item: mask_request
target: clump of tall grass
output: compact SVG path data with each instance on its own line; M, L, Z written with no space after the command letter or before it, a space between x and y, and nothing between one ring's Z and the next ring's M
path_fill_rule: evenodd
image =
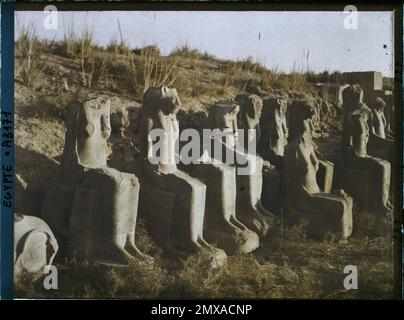
M111 40L107 47L107 51L115 53L117 55L119 54L128 56L130 54L130 50L129 47L124 39L120 21L121 20L117 19L118 31L119 31L120 41L116 40L115 38L111 39Z
M41 51L40 53L41 44L37 35L36 30L33 26L19 26L19 36L17 40L17 46L20 56L20 62L15 67L16 77L20 77L20 78L25 85L32 87L37 79L43 67L40 59Z
M197 59L210 60L214 59L214 56L206 52L203 53L197 49L191 48L186 44L184 44L174 48L170 54L171 57L178 57L188 59Z
M129 55L130 61L130 78L132 86L136 93L143 95L150 87L168 86L172 86L178 77L178 71L177 60L169 57L165 57L161 56L158 50L145 50L141 52L140 56L136 56L133 54Z
M83 30L80 40L80 55L81 73L83 84L88 87L93 87L91 86L107 76L110 68L109 59L110 61L110 55L99 51L95 46L93 38L93 31L85 27Z
M62 52L66 57L73 58L76 56L79 51L80 46L78 34L76 32L72 21L70 21L66 26L65 30L61 44L62 48Z

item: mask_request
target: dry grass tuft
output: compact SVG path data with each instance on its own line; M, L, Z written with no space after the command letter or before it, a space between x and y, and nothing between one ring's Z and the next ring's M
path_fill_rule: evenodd
M19 37L16 43L20 59L18 63L15 64L15 77L21 79L23 83L29 87L33 87L34 86L43 67L43 63L41 61L41 43L37 35L36 30L33 26L19 26Z

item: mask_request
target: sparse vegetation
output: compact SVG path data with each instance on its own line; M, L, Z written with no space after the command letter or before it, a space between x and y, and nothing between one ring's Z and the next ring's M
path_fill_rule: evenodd
M362 298L384 299L391 298L392 290L391 266L388 262L391 257L392 244L381 238L368 239L354 236L347 244L340 244L330 236L326 237L323 242L310 240L304 234L305 226L304 222L296 226L283 226L283 236L280 229L274 230L270 237L263 240L259 249L253 254L231 256L224 267L212 270L208 266L206 256L192 256L183 261L170 259L161 255L161 252L148 237L142 224L138 228L142 236L136 240L142 249L156 257L156 263L151 269L140 265L127 268L112 268L86 263L76 263L72 261L58 265L60 281L58 290L50 291L42 288L42 278L37 279L27 276L16 287L16 295L20 297L63 298L236 298L312 298L345 298L349 299ZM342 285L344 277L343 268L349 264L357 265L361 275L359 290L346 291Z
M171 58L162 57L157 49L151 47L150 49L141 51L141 56L135 57L131 53L130 58L130 70L129 72L132 85L135 91L142 96L150 87L168 86L172 86L178 75L178 69L176 60Z
M19 30L16 46L16 172L29 186L44 183L50 179L63 149L64 121L69 104L78 92L101 94L116 98L115 105L136 109L145 91L151 86L166 85L176 87L185 106L179 115L196 127L199 122L207 121L205 111L201 106L223 98L232 98L240 92L253 92L265 97L279 91L288 93L311 94L312 83L330 77L328 73L316 74L307 70L284 74L276 68L269 70L251 58L240 61L224 61L186 46L179 47L168 56L163 56L156 45L132 50L120 33L120 39L113 39L105 49L95 45L91 30L86 28L80 33L69 27L62 42L45 43L38 38L33 28ZM390 226L383 220L354 208L354 234L347 244L339 243L334 234L327 234L323 241L314 241L306 237L306 225L304 221L294 226L285 226L279 223L268 237L262 240L260 248L252 254L231 256L224 267L214 271L206 267L206 256L192 256L183 261L166 257L148 235L141 220L136 231L138 247L155 258L155 267L134 266L129 268L109 268L84 262L59 261L59 290L49 291L42 288L42 278L35 279L27 275L15 286L16 297L62 298L231 298L390 298L392 291L391 264L392 243ZM344 291L343 285L343 267L349 264L357 265L361 275L359 290ZM36 208L24 197L24 214L36 214L41 206L36 202ZM44 194L40 189L32 193L36 201ZM16 191L17 201L27 195L26 191ZM122 137L114 134L110 137L113 143ZM135 114L132 120L135 128L139 121ZM196 103L199 109L190 109ZM341 145L331 140L331 145Z
M171 57L179 57L185 59L194 59L213 60L214 58L215 57L206 52L202 54L199 50L190 48L187 44L183 44L185 45L179 46L173 50L170 54Z
M61 49L62 47L61 53L65 55L66 57L70 58L74 58L77 54L79 51L80 46L79 45L79 41L78 36L74 28L74 26L73 21L70 21L66 26L62 41L61 42Z
M24 84L30 87L34 86L43 66L40 55L41 55L41 43L37 35L36 30L33 26L20 26L20 35L17 41L17 47L19 55L19 63L15 65L15 72L16 76L20 78Z

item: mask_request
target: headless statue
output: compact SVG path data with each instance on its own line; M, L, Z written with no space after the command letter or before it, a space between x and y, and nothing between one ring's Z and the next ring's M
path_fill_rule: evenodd
M45 267L51 265L58 250L58 244L50 228L44 221L37 217L15 214L14 217L14 275L17 277L25 272L43 274Z
M176 90L166 87L152 88L147 90L144 96L142 115L141 148L143 159L143 182L150 187L148 191L153 193L153 189L168 194L170 204L165 206L165 212L157 212L155 217L156 221L149 221L149 223L160 224L163 220L169 223L166 247L169 252L183 256L202 251L209 254L214 258L216 266L224 263L226 256L224 251L214 247L204 240L204 229L206 185L199 180L178 169L176 159L176 146L179 136L179 125L176 115L182 105ZM153 134L161 139L153 144ZM159 197L155 196L152 201L159 202Z
M101 263L116 265L126 265L138 262L152 263L152 258L142 253L135 244L135 235L139 190L139 182L135 175L121 172L107 166L107 158L110 152L107 142L111 134L110 115L110 101L100 97L88 99L82 103L73 104L71 108L67 128L63 158L54 183L47 193L44 206L44 217L60 236L68 241L68 255ZM61 193L66 195L63 200L60 196L60 188L74 191ZM59 211L59 200L71 205L64 204Z
M367 108L361 108L351 113L348 123L350 132L352 135L352 143L345 153L343 158L345 166L354 171L344 175L344 182L348 191L355 197L361 198L367 202L367 206L371 213L383 213L388 216L392 209L388 201L390 183L391 167L389 162L385 160L370 156L367 152L367 145L369 140L370 130L368 125L371 114ZM363 172L362 176L369 180L368 183L354 177L355 172ZM369 192L365 195L361 195L367 190Z

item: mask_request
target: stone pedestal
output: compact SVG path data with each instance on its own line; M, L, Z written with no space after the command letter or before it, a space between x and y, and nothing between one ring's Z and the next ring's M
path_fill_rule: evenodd
M361 158L357 158L353 159L341 158L340 163L340 186L353 197L356 202L365 210L370 213L379 214L385 213L387 209L391 177L391 169L390 165L387 161L373 157Z
M192 176L197 177L207 185L207 193L205 223L205 235L208 242L216 244L220 248L224 249L228 254L243 253L248 253L253 251L259 247L259 239L257 234L249 229L236 218L236 190L234 187L236 184L236 168L225 165L200 164L193 167Z
M326 193L311 194L307 197L304 210L300 210L294 206L292 198L287 199L288 205L285 212L285 222L289 224L295 224L304 219L308 221L307 230L309 236L315 238L322 238L328 232L334 233L340 236L340 238L345 239L351 235L353 230L352 219L352 209L353 201L351 197L345 193L336 192Z

